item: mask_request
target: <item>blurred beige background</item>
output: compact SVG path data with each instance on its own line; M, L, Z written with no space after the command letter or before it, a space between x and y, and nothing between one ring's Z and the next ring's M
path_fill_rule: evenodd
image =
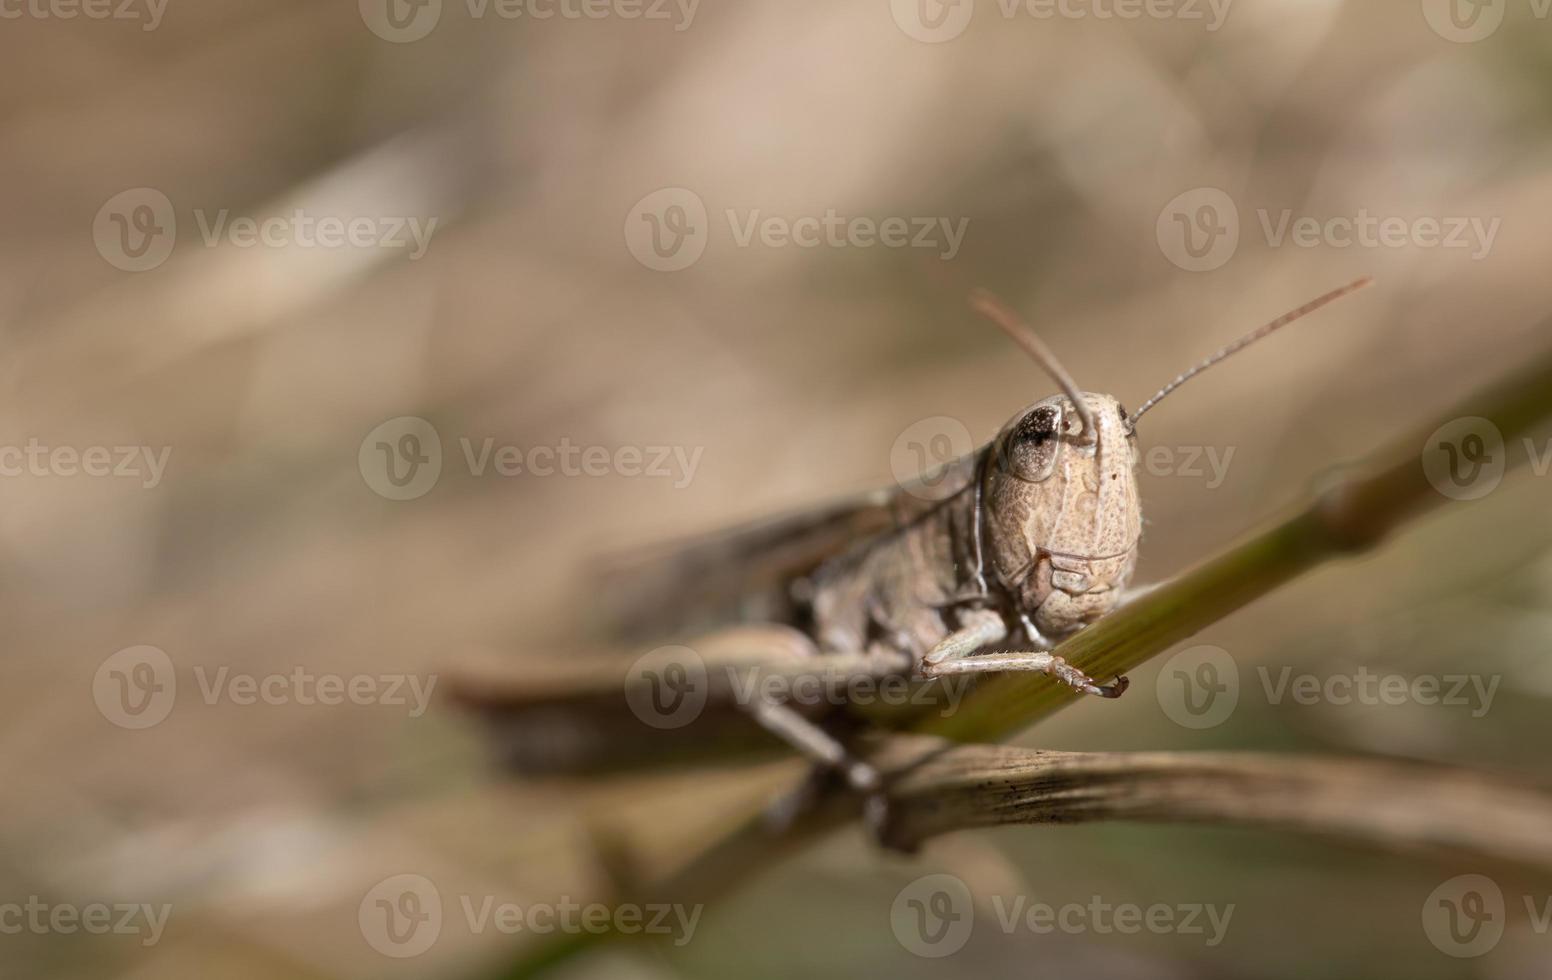
M1380 283L1197 381L1146 419L1142 445L1230 460L1221 477L1168 464L1145 471L1144 582L1213 552L1296 499L1324 469L1412 429L1546 345L1552 26L1528 0L1450 11L1418 0L1235 0L1220 21L1205 2L1129 21L1098 0L1047 18L976 2L708 2L635 19L623 0L580 18L536 0L514 18L457 0L434 5L217 1L130 4L99 20L34 0L0 20L0 330L0 446L74 450L0 479L0 561L8 668L1 710L0 903L171 905L159 937L29 928L0 938L3 977L482 976L534 937L470 929L455 896L534 904L599 888L585 823L690 842L793 769L582 783L513 784L492 772L472 727L436 699L434 684L455 668L519 669L600 643L586 563L596 555L891 483L907 429L946 416L978 442L1050 388L1031 364L963 308L969 288L989 286L1025 312L1084 385L1136 405L1185 366L1260 322L1365 273ZM686 946L624 947L568 964L569 976L997 975L1534 977L1552 951L1517 899L1552 894L1552 882L1433 858L1406 860L1261 833L1088 826L965 835L940 842L917 863L877 856L860 836L839 837L708 910ZM1122 702L1083 704L1024 739L1046 747L1376 751L1545 775L1551 584L1546 478L1523 473L1473 505L1453 505L1371 558L1323 570L1202 635L1240 662L1249 691L1226 724L1198 732L1169 721L1146 669ZM890 902L917 875L941 869L1039 902L1234 903L1234 921L1219 947L1189 935L1035 934L983 926L956 960L918 959L890 931ZM1251 670L1477 673L1502 680L1492 709L1269 704ZM692 478L472 473L463 441L500 447L675 447L699 454ZM1428 942L1418 912L1440 881L1485 869L1512 903L1506 938L1486 958L1459 961ZM363 936L363 895L399 873L435 881L448 917L434 946L413 959L386 958ZM941 223L926 247L739 242L752 217L796 220L942 219L964 234L950 259ZM386 500L367 434L405 415L425 419L443 443L441 478L414 500ZM79 469L89 449L166 451L165 473L91 476ZM364 703L303 703L298 675L372 684ZM1402 221L1402 239L1349 242L1326 221L1363 215ZM295 215L365 222L356 244L312 244ZM430 710L388 702L391 679L433 688ZM235 677L285 678L245 705ZM1462 229L1463 249L1429 241L1428 222ZM1284 215L1324 226L1309 237L1275 235ZM281 217L258 242L231 222ZM409 220L431 234L414 258Z

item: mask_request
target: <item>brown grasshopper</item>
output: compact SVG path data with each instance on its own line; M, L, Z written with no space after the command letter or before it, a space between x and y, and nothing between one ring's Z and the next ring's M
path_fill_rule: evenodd
M1101 684L1050 652L1055 643L1099 619L1126 600L1143 528L1137 480L1137 424L1144 414L1192 377L1275 331L1370 283L1366 278L1329 293L1252 332L1181 374L1131 414L1111 395L1083 392L1039 337L1004 305L981 292L971 304L1017 342L1055 381L1061 390L1016 414L989 444L930 475L934 493L911 485L878 492L856 501L737 531L671 552L648 565L665 591L633 595L635 613L700 612L722 627L694 644L710 663L782 664L787 671L820 670L861 676L929 679L1007 671L1037 671L1094 696L1117 698L1128 686L1125 677ZM744 693L737 710L827 770L839 771L853 788L875 795L882 788L879 774L845 747L844 703L813 711L766 693ZM608 702L593 703L586 729L568 735L561 755L575 756L593 731L592 750L626 756L640 738L609 730L603 718L618 711L618 686ZM551 724L563 718L556 697L465 692L462 698L507 723L520 714ZM510 743L516 759L534 769L534 741L543 735L531 726ZM714 693L723 701L737 692L726 685Z

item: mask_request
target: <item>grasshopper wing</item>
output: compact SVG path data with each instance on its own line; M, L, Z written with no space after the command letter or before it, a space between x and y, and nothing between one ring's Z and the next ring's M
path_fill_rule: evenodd
M600 571L603 618L617 638L628 640L695 633L740 620L793 624L799 613L790 586L828 559L897 526L890 493L881 491L681 542L644 549L605 560Z
M920 480L676 544L647 549L606 562L600 570L603 617L615 639L634 640L697 633L735 622L766 622L801 626L801 596L794 596L793 585L833 557L868 547L869 543L892 533L971 488L984 450L959 459Z

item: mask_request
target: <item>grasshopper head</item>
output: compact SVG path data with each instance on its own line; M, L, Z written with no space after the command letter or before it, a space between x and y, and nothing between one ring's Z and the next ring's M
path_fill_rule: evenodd
M1068 395L1056 395L1036 403L1011 420L996 439L984 477L988 546L995 574L1044 634L1062 635L1093 621L1115 607L1134 570L1142 523L1136 475L1135 439L1124 408L1110 395L1082 393L1089 424Z
M985 543L1001 583L1043 634L1063 635L1091 622L1116 606L1133 573L1142 526L1136 475L1135 427L1141 416L1190 379L1263 338L1372 282L1367 276L1313 300L1235 341L1175 378L1130 416L1112 396L1082 392L1045 343L1010 309L985 292L972 295L971 306L998 325L1045 369L1065 393L1037 402L1012 420L999 435L983 473L983 496L986 506Z

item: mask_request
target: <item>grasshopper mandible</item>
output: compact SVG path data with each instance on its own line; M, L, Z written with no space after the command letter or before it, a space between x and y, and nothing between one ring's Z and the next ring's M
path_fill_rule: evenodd
M1372 282L1367 277L1326 294L1254 331L1176 377L1132 414L1111 395L1083 392L1041 339L1006 306L982 292L970 304L1010 336L1046 371L1061 391L1018 412L987 445L933 473L935 493L904 485L847 503L736 531L670 553L647 567L665 593L637 597L637 610L709 613L720 628L694 643L712 662L773 663L860 675L928 679L1006 671L1041 671L1082 692L1113 699L1127 688L1125 677L1102 683L1050 653L1055 643L1099 619L1126 600L1143 528L1137 478L1137 422L1188 380L1251 344ZM739 699L737 710L819 765L817 772L839 771L854 789L877 795L880 775L847 749L844 704L809 710L765 693ZM525 713L551 724L561 717L552 698L530 696L493 697L476 691L462 697L503 722ZM610 710L594 702L592 742L585 731L562 738L568 752L620 753L629 736L600 737L598 720ZM534 768L574 768L551 759L535 765L532 726L514 744L514 760ZM717 597L729 600L731 608L716 608Z

